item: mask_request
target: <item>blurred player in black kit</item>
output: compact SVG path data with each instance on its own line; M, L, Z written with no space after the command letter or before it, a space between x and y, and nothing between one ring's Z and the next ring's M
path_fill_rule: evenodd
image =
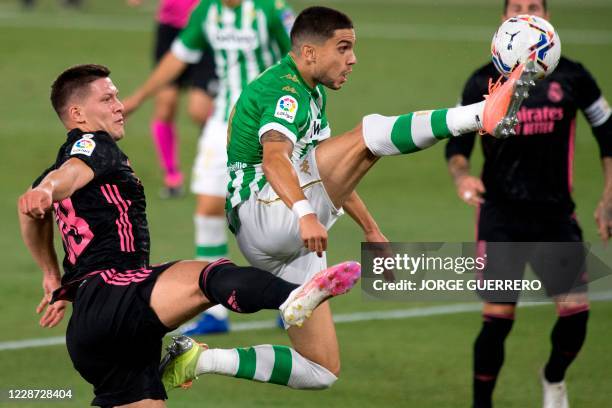
M475 140L475 134L451 139L446 147L446 159L460 198L468 204L479 207L477 226L477 240L482 243L493 242L582 242L582 233L574 214L574 203L571 196L576 113L579 108L585 115L600 148L605 181L603 195L595 213L599 233L603 241L609 240L612 226L612 129L611 110L594 79L581 64L562 57L555 71L535 86L518 114L517 136L502 140L485 135L481 139L485 160L481 179L470 176L469 159ZM570 284L560 284L561 276L549 278L544 283L557 306L558 319L551 333L552 352L542 372L543 406L565 408L569 406L564 378L566 370L582 347L586 334L589 306L584 287L581 292L571 285L581 281L582 276L569 276ZM483 309L484 323L474 345L473 407L491 407L493 390L504 359L504 342L514 323L515 302L487 301L486 296ZM479 100L487 91L488 80L500 76L493 64L489 63L475 72L466 83L460 104L466 105ZM521 14L530 14L548 19L546 0L505 0L503 20ZM510 270L520 278L528 261L538 274L537 265L544 254L533 252L496 264L490 253L484 277L490 268ZM580 275L583 270L576 267L575 274Z

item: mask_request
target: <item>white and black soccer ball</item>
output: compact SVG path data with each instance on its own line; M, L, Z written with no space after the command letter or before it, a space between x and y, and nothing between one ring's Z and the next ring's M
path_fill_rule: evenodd
M553 72L559 61L561 53L561 43L559 37L554 28L549 22L540 17L529 15L520 15L506 20L499 28L494 35L491 46L492 59L495 66L502 75L508 76L517 65L533 59L538 71L538 77L544 77Z

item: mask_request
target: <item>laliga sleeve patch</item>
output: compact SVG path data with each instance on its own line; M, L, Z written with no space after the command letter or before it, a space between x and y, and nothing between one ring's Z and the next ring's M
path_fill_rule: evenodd
M278 118L283 119L290 123L294 122L297 112L298 108L298 104L297 100L293 97L289 95L285 95L278 100L274 116Z
M95 148L96 144L92 139L93 135L91 134L86 134L74 144L71 150L70 155L83 154L81 155L91 156Z

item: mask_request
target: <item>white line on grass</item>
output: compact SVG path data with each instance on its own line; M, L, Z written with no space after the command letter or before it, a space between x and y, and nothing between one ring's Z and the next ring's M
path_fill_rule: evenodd
M482 307L480 303L462 303L460 304L442 305L429 307L383 311L361 312L342 314L338 314L334 316L334 322L339 323L360 322L378 320L392 320L453 314L479 311ZM24 349L65 344L65 336L53 337L0 342L0 351ZM236 332L275 328L276 324L272 319L262 321L257 321L237 323L232 324L231 331ZM607 301L612 300L612 292L604 292L602 293L589 295L591 301ZM521 307L531 307L549 305L549 302L525 302L518 305Z

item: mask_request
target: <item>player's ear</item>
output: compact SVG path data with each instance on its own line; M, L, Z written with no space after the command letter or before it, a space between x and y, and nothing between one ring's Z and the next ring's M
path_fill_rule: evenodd
M301 48L301 52L303 57L306 61L308 63L312 63L316 62L316 51L315 47L309 44L303 44Z
M72 104L70 105L69 105L66 111L67 119L75 123L84 123L85 119L82 107L77 104Z

